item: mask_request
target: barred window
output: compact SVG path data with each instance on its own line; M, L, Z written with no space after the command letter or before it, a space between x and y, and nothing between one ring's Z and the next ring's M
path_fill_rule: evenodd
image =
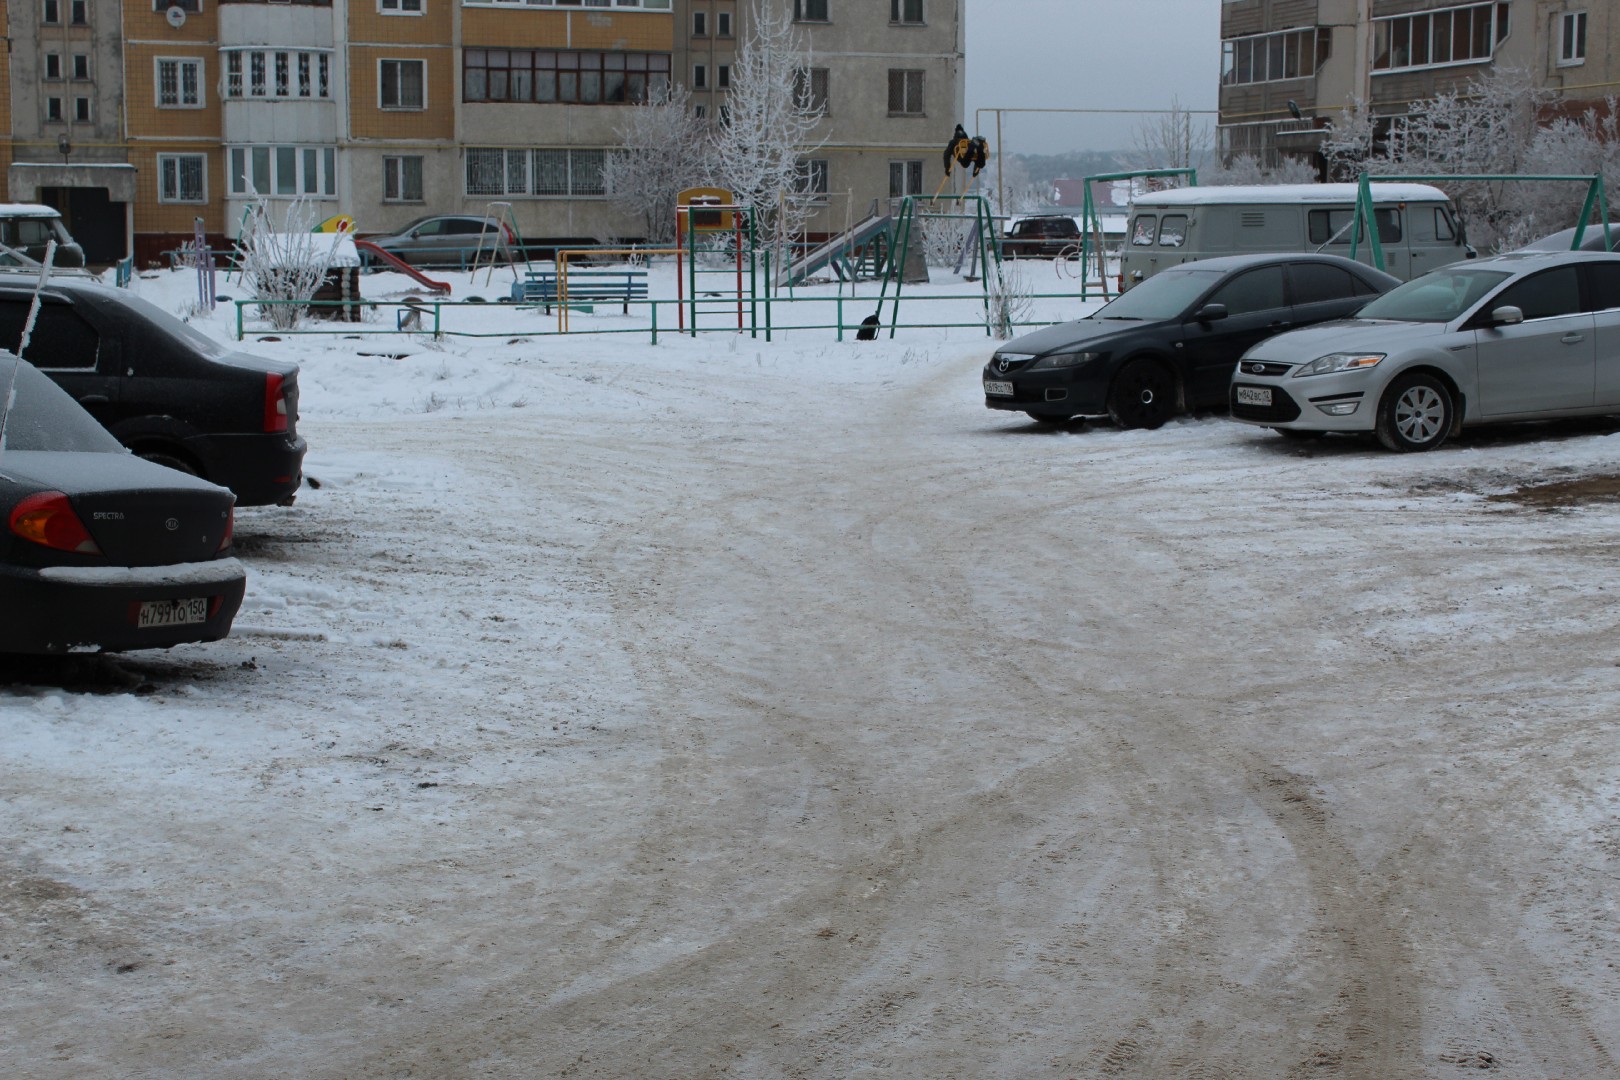
M798 189L800 193L817 196L826 196L829 191L829 164L827 159L808 159L798 162Z
M807 101L812 108L818 108L825 112L828 104L829 69L825 68L798 69L795 73L795 100Z
M225 72L223 90L226 98L239 99L245 97L284 99L293 98L330 98L330 56L329 52L252 49L223 49Z
M159 58L156 62L157 92L156 105L165 108L200 108L203 104L201 95L202 59L171 59Z
M488 195L530 195L542 197L599 196L606 193L604 171L606 151L598 149L504 148L469 148L466 153L466 192L469 196Z
M890 196L895 197L922 194L922 161L918 160L890 161Z
M467 102L606 104L642 103L669 84L670 54L661 53L469 48L463 50L463 99Z
M384 170L384 201L424 202L423 160L422 156L385 156L383 160Z
M922 115L924 111L924 72L919 70L890 69L889 74L889 98L888 111L890 115Z
M206 157L200 154L159 155L157 159L159 178L159 201L165 203L206 203Z

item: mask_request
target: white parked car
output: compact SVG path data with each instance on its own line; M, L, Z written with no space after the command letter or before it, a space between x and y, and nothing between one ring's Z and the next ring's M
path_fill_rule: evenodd
M1620 254L1601 252L1521 252L1442 267L1366 303L1352 318L1273 336L1250 348L1236 365L1228 397L1234 419L1288 433L1371 432L1390 450L1433 450L1464 425L1620 413Z

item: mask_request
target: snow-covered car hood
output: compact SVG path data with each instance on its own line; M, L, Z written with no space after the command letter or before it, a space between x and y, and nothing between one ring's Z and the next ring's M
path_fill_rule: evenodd
M1330 322L1283 333L1257 343L1246 352L1243 359L1254 359L1283 363L1307 363L1329 353L1361 350L1387 352L1409 347L1426 339L1440 337L1452 332L1447 323L1436 323L1353 319Z
M1160 325L1155 321L1118 320L1086 318L1044 328L1011 340L997 349L996 354L1024 354L1038 356L1050 353L1070 351L1095 344L1105 344L1105 339L1124 333L1131 333Z

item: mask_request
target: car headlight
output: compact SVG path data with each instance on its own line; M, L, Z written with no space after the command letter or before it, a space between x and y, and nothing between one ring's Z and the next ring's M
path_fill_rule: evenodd
M1333 353L1321 357L1299 368L1293 373L1293 377L1304 377L1344 371L1359 370L1374 367L1388 354L1376 353Z
M1031 370L1075 367L1088 363L1102 354L1095 352L1075 352L1050 354L1039 359L1031 366Z

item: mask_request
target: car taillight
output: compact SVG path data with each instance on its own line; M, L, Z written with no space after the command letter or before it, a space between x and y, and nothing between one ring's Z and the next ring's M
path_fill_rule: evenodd
M54 549L76 553L100 555L100 550L72 508L67 494L55 491L47 491L30 495L19 502L10 513L9 524L12 532L22 538Z
M266 373L263 430L267 433L286 432L289 426L288 407L286 398L283 392L284 378L280 373Z
M228 549L231 545L233 541L234 531L234 506L227 510L226 519L226 527L221 541L216 552L222 552Z

